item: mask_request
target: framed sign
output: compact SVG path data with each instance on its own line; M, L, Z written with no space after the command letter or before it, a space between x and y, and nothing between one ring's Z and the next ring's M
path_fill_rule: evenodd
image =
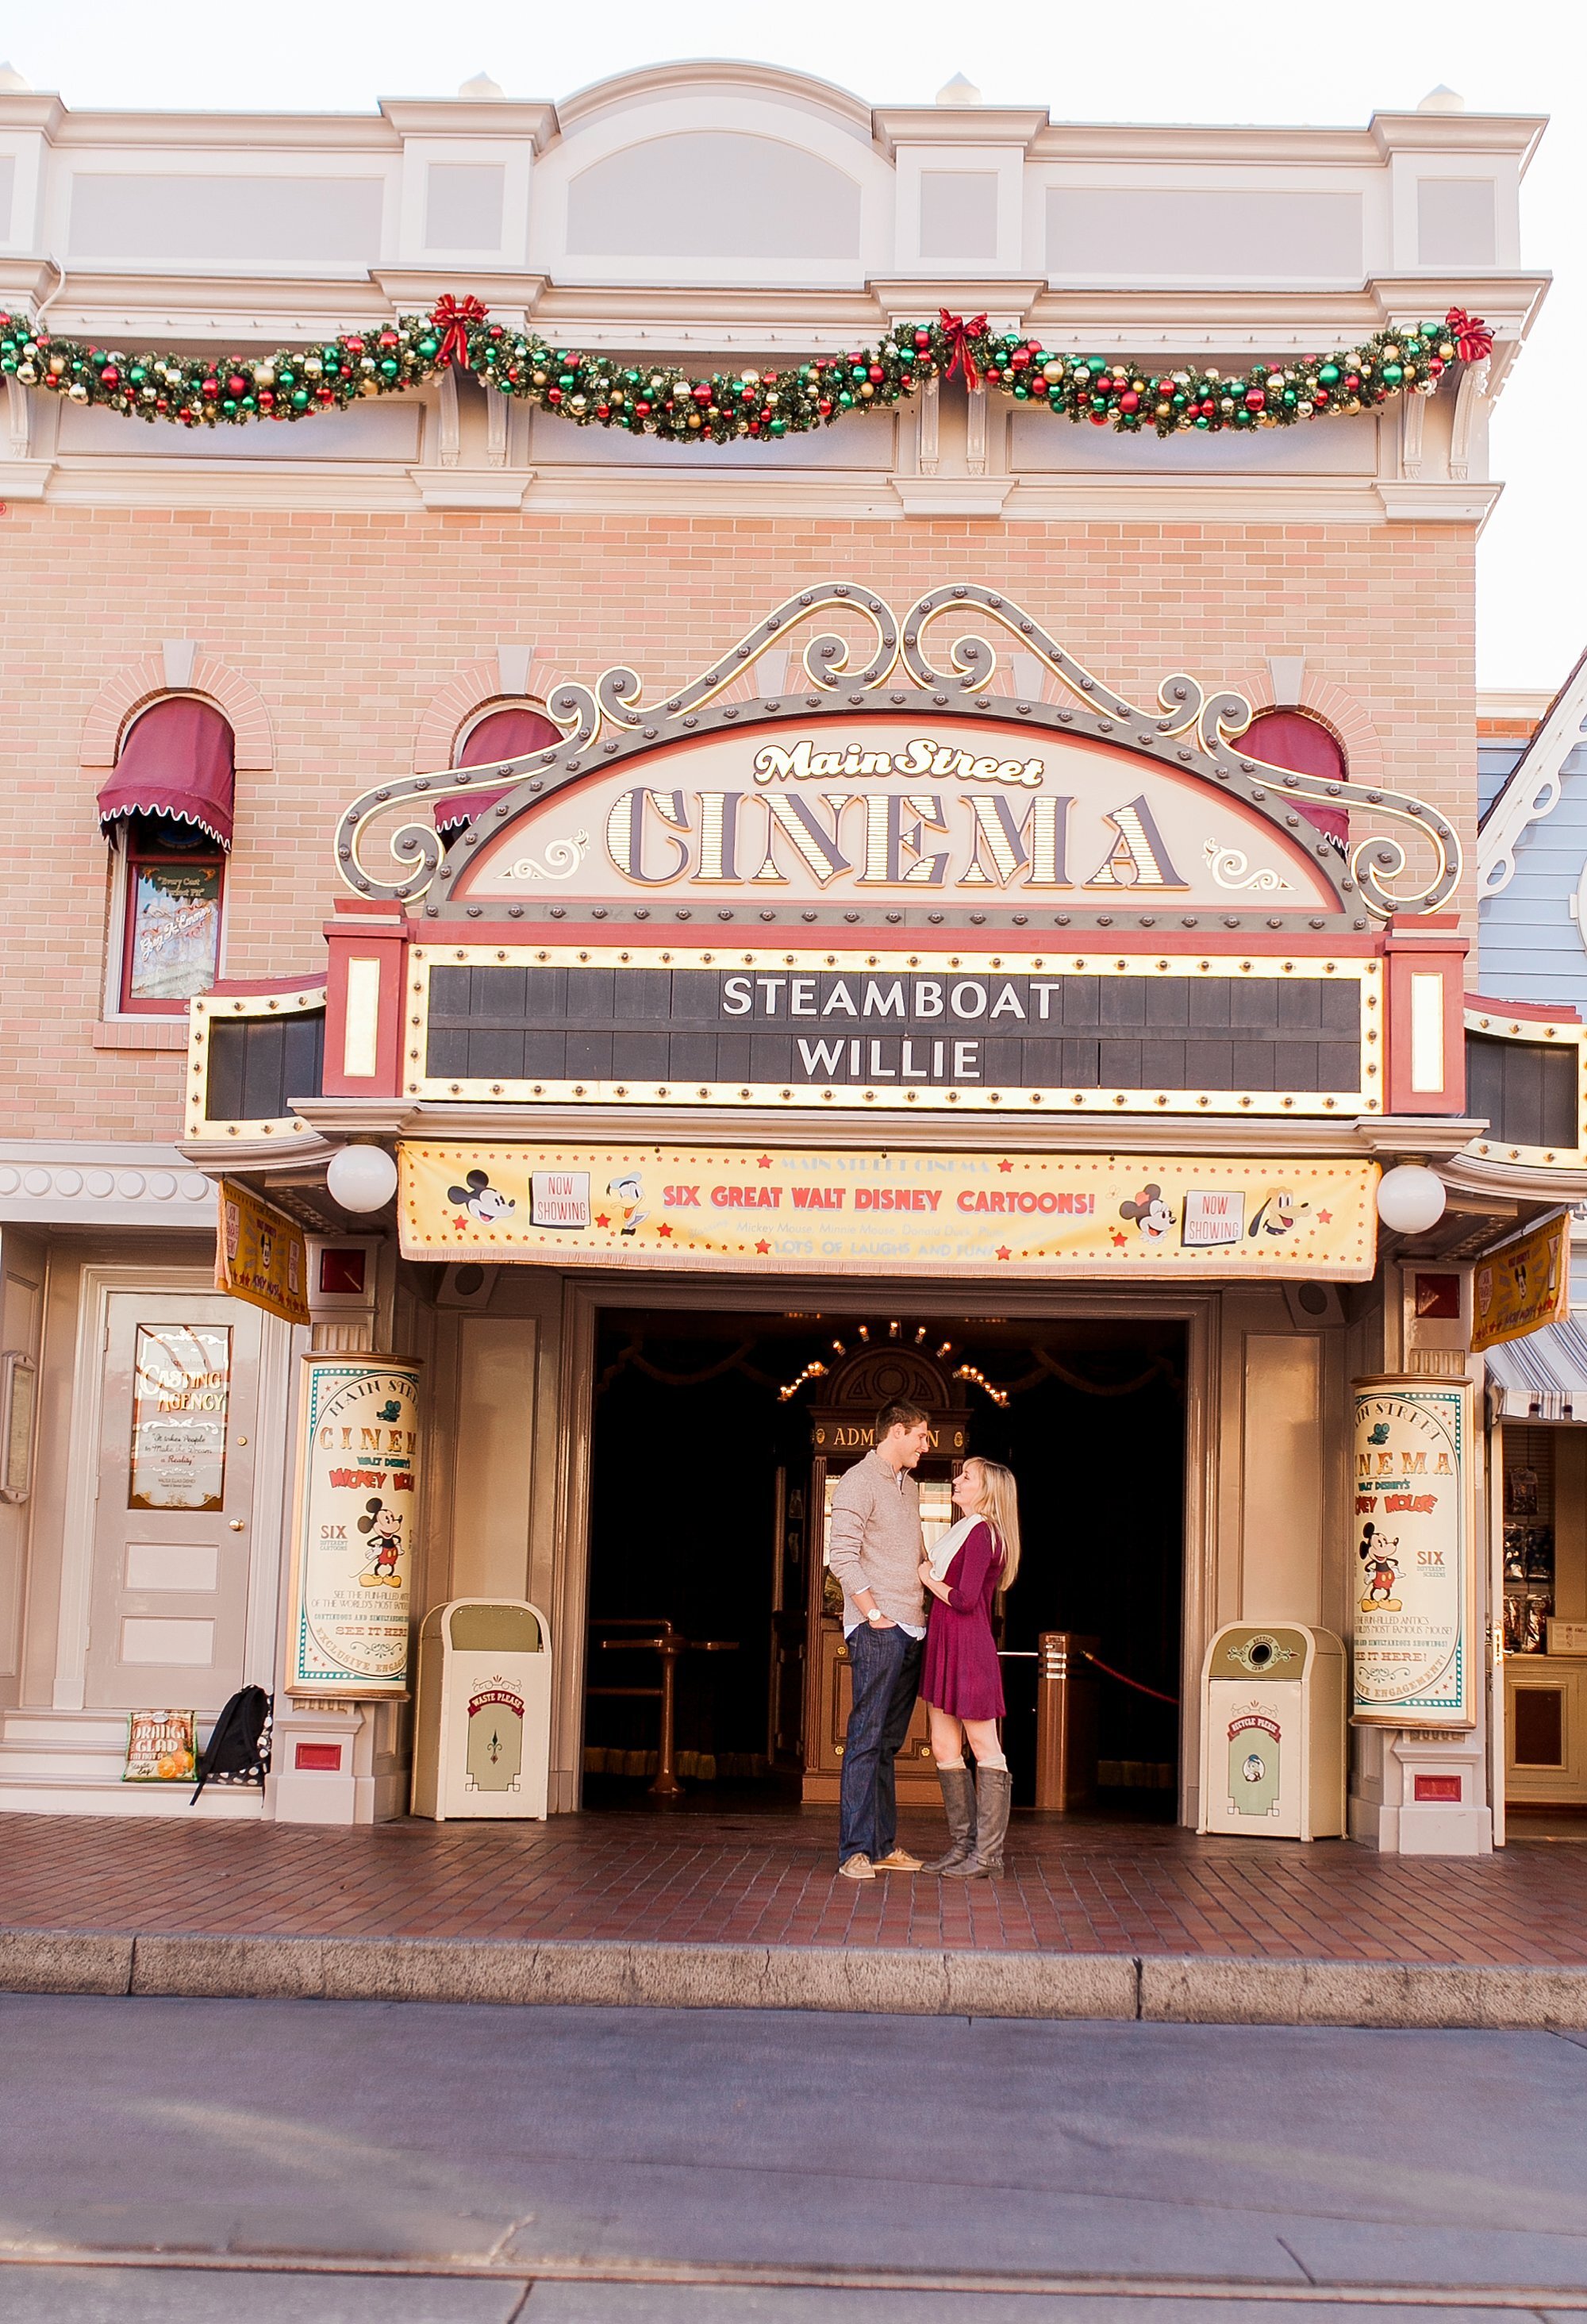
M1353 1719L1356 1723L1467 1729L1474 1725L1475 1571L1470 1465L1472 1383L1419 1375L1361 1380L1354 1387Z
M36 1402L36 1366L31 1355L22 1351L7 1351L0 1360L0 1500L9 1503L25 1502L31 1493L34 1414Z
M340 1697L402 1694L407 1688L411 1585L419 1469L418 1362L381 1355L312 1353L304 1356L298 1428L289 1694Z
M829 1148L465 1144L403 1140L399 1150L400 1248L408 1258L815 1274L897 1274L901 1266L941 1277L1005 1277L1104 1273L1128 1280L1300 1274L1315 1280L1368 1280L1375 1267L1375 1164L1347 1160L1272 1163L1211 1157Z
M133 1509L218 1510L224 1504L232 1341L231 1326L141 1323L136 1333L128 1507Z

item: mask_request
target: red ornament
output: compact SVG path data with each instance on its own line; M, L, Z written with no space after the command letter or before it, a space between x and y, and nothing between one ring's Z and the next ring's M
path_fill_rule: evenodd
M1359 374L1352 373L1345 377L1344 383L1346 392L1352 394L1359 392L1362 383Z
M234 373L228 376L226 384L228 395L234 398L240 398L247 392L249 383L243 375Z
M267 411L273 409L276 399L272 389L265 388L260 391L258 401L261 410Z
M201 392L207 397L216 397L219 392L219 382L216 376L206 376L201 384Z
M1253 387L1246 391L1243 401L1247 409L1252 411L1260 411L1265 408L1266 399L1265 391L1260 388Z
M1107 424L1109 415L1105 411L1100 412L1093 410L1087 415L1093 425L1100 427Z
M1028 367L1032 359L1029 351L1023 347L1014 350L1010 357L1010 366L1017 370Z
M547 392L547 401L554 405L559 405L563 400L563 391L558 387L553 386Z
M113 388L118 384L120 376L119 373L114 365L107 365L100 372L100 378L103 383Z
M1129 413L1134 413L1139 408L1141 397L1133 390L1126 390L1118 399L1121 410Z
M364 340L361 337L356 337L346 339L345 345L349 352L354 355L361 355L364 349Z

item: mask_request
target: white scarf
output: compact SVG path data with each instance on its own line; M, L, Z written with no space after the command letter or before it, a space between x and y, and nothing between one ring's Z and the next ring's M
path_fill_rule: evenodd
M938 1538L928 1553L933 1577L940 1581L943 1580L957 1554L977 1525L992 1521L979 1513L974 1513L959 1519Z

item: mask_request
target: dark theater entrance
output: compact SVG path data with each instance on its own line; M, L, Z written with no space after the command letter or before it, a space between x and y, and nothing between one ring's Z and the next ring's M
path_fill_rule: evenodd
M1088 1804L1102 1813L1173 1821L1178 1801L1185 1481L1186 1329L1177 1320L921 1317L877 1302L866 1310L748 1313L607 1310L599 1331L593 1426L590 1594L583 1768L585 1804L750 1809L836 1800L849 1692L839 1594L823 1566L828 1499L844 1466L865 1454L876 1407L891 1395L909 1395L932 1416L932 1448L918 1471L927 1538L951 1522L949 1483L965 1456L977 1452L1007 1462L1020 1483L1023 1569L1001 1607L1007 1750L1020 1805L1036 1803L1041 1637L1073 1633L1087 1650L1081 1720ZM938 1791L921 1714L899 1765L901 1799L933 1803Z

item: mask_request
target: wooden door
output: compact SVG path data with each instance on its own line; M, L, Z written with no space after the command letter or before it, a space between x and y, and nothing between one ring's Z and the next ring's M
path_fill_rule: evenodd
M248 1584L261 1336L260 1311L222 1294L111 1293L104 1349L86 1689L90 1709L177 1708L213 1714L242 1682Z

